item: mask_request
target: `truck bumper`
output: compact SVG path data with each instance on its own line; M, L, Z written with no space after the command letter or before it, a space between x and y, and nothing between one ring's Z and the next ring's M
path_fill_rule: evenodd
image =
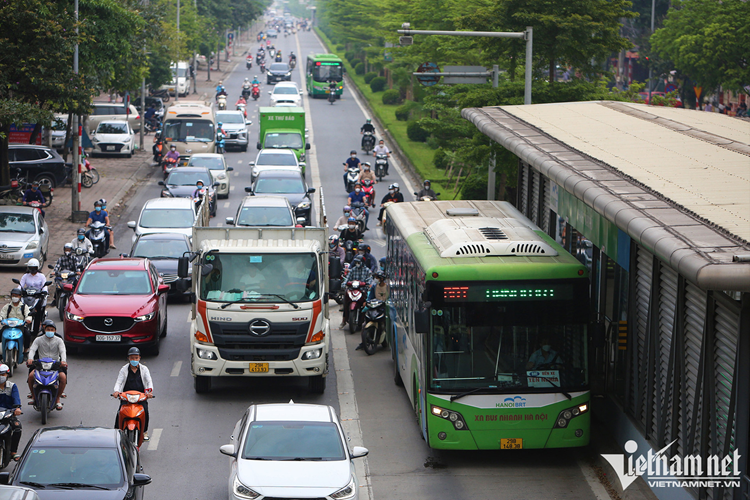
M253 377L286 376L301 377L316 376L325 374L327 369L326 365L328 346L324 343L306 346L302 347L298 359L287 361L252 362L248 361L230 361L222 359L216 346L193 342L191 357L191 371L193 375L210 376L242 376ZM250 367L267 362L268 371L250 371ZM304 359L308 351L317 357L310 359Z

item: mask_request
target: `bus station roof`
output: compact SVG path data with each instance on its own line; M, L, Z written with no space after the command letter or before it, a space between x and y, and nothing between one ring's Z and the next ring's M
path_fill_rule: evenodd
M750 291L750 263L733 262L735 256L750 256L750 122L720 114L623 102L597 101L463 109L462 114L484 133L608 219L631 237L704 289Z

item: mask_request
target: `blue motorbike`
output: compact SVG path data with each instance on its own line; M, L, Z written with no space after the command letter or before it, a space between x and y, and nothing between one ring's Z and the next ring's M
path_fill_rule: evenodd
M9 376L12 376L14 371L17 366L23 363L23 348L22 350L24 320L16 318L7 318L0 322L3 326L2 335L2 345L3 361L9 368Z
M216 152L222 155L225 151L225 134L220 131L218 131L216 137Z
M33 391L35 404L33 408L41 413L41 417L42 425L46 425L49 413L55 408L54 403L57 399L59 384L59 363L51 358L41 358L38 360L34 361L34 380Z

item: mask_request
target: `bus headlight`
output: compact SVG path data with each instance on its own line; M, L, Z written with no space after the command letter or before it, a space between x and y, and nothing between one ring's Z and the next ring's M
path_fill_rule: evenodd
M439 417L452 422L456 430L468 430L466 423L462 415L458 412L446 409L433 405L431 405L431 413L435 416Z
M585 413L588 412L589 408L588 402L574 407L562 410L559 414L556 420L554 428L566 428L569 424L572 419Z

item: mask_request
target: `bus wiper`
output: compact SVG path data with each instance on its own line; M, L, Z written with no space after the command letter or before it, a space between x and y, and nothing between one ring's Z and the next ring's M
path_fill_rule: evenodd
M534 375L535 378L543 379L544 380L551 384L553 387L560 388L561 386L554 383L553 379L539 375ZM570 400L572 400L572 396L568 393L565 391L561 390L560 393L567 397Z
M457 394L450 397L450 401L452 402L459 399L464 397L484 390L493 389L497 389L497 387L495 386L489 386L487 387L481 387L470 390L463 393Z

